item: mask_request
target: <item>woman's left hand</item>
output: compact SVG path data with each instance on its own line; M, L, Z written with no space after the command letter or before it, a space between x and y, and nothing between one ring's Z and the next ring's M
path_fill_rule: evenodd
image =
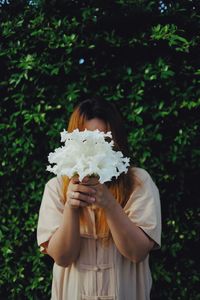
M114 197L105 184L100 184L98 180L99 179L94 177L88 178L90 177L85 177L82 182L82 184L92 186L92 188L96 190L96 193L93 197L96 199L94 203L93 204L100 208L106 209L111 207L116 201Z

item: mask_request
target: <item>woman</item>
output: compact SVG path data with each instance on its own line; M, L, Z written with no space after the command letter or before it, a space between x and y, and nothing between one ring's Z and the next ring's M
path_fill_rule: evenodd
M161 225L161 219L159 193L156 186L148 172L141 168L131 167L126 174L122 174L116 179L105 184L100 184L96 178L85 177L81 183L77 175L71 179L64 176L57 176L49 180L45 186L43 197L40 209L37 231L38 244L42 252L51 256L54 261L51 300L79 300L86 299L90 300L105 299L110 300L114 299L121 300L149 300L152 281L149 266L149 251L160 247ZM92 130L111 131L116 148L122 151L124 155L128 157L128 145L121 117L113 104L101 99L87 99L76 106L71 116L68 127L69 133L76 128Z

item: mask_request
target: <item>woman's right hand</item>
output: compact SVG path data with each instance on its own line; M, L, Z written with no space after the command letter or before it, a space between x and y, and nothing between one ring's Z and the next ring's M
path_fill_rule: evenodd
M95 203L95 196L96 190L91 187L80 183L78 176L74 176L70 181L67 192L67 199L66 204L73 208L77 209L81 207L85 207L94 203Z

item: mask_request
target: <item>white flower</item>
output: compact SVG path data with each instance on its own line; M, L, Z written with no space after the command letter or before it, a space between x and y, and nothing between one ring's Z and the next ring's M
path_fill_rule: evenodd
M61 133L61 142L64 142L64 146L59 147L53 152L49 153L48 160L50 164L56 164L53 166L47 166L46 170L52 172L56 175L66 175L70 178L78 173L80 181L86 176L99 176L99 182L102 183L109 181L114 177L118 177L123 172L127 173L130 159L123 156L122 152L113 150L114 143L113 141L111 132L104 133L98 130L92 131L87 130L81 131L77 129L70 133L65 130ZM109 141L106 139L109 138Z

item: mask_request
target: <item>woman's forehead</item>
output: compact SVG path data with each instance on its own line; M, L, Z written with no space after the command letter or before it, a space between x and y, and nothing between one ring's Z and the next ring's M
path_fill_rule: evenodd
M103 120L98 118L92 118L94 119L87 120L85 121L84 126L87 130L94 130L99 129L97 130L102 131L107 132L108 131L108 127L107 123Z

